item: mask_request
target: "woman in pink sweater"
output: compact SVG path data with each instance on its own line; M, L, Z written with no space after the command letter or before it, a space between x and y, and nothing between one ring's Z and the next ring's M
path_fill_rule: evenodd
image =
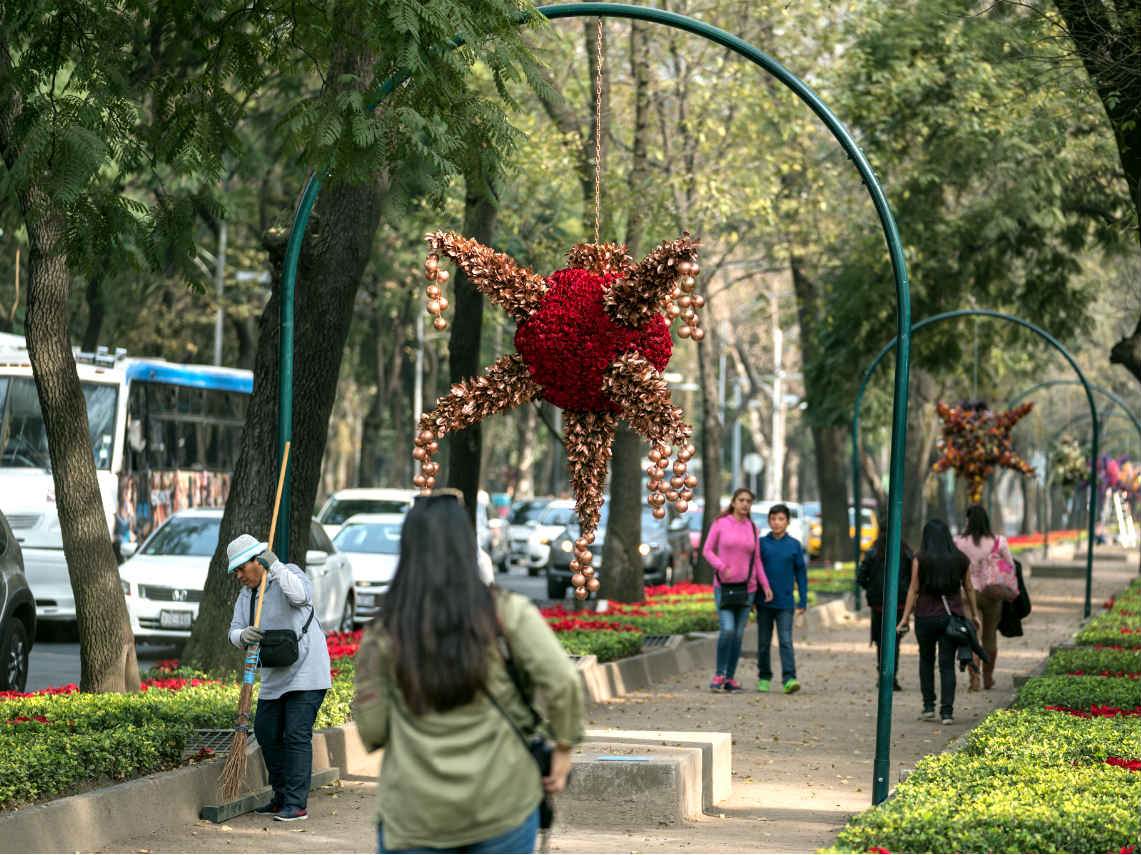
M990 690L994 685L993 674L997 652L997 627L1001 617L1003 600L983 593L979 572L980 566L993 549L1013 567L1015 562L1005 537L992 533L987 513L981 505L973 504L966 509L966 524L964 533L954 538L956 546L969 559L971 580L981 618L981 643L991 660L982 667L983 688ZM976 691L980 688L977 670L971 670L969 691Z
M733 494L730 507L715 520L706 537L703 554L714 570L714 590L720 625L716 656L716 671L709 687L715 691L737 692L743 689L734 677L753 597L758 588L764 589L764 601L771 601L773 594L761 562L758 533L749 515L755 497L748 489L738 488ZM748 602L742 606L722 607L722 583L732 584L747 581L749 596Z

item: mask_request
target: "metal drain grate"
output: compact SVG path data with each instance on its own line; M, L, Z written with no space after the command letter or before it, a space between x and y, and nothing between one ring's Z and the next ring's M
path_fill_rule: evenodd
M182 755L183 759L190 757L197 757L202 749L213 752L213 756L222 757L227 755L231 745L234 732L233 729L199 729L183 749Z
M643 635L642 649L661 647L666 647L669 643L672 636L668 634L659 634L655 635Z

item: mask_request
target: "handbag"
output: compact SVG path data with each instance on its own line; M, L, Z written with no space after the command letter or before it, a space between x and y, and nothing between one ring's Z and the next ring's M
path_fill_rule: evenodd
M259 644L259 658L262 666L274 668L291 666L297 662L299 657L299 638L307 633L310 624L314 618L315 612L311 604L310 614L303 627L300 636L292 629L266 629ZM250 597L250 626L254 624L255 596Z
M744 581L738 582L724 582L720 576L720 571L715 569L715 574L721 588L720 609L741 608L751 605L751 598L748 588L749 580L752 576L756 552L756 543L750 554L749 569ZM756 525L750 520L750 524L754 533L755 542L757 536Z
M944 634L958 646L969 646L973 627L966 617L954 614L949 608L946 596L941 596L942 601L949 619Z
M987 596L1004 600L1014 600L1018 598L1019 591L1013 565L1000 555L998 550L1000 538L996 535L990 551L980 562L976 571L972 575L971 581L976 590Z

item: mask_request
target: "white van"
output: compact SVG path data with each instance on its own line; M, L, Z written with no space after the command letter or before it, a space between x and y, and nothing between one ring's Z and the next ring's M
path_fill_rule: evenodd
M335 538L342 526L350 517L360 514L404 514L411 506L418 491L413 489L387 488L351 488L338 491L331 495L316 517L330 539Z

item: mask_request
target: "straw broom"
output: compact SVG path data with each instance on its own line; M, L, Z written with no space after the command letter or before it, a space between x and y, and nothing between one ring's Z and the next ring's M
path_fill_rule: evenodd
M219 793L225 801L233 801L240 791L246 776L247 758L246 748L250 729L249 725L253 686L260 645L255 644L247 648L235 727L226 763L219 779ZM287 441L284 447L268 542L272 550L291 443ZM262 576L258 591L258 599L253 627L259 627L268 570Z

